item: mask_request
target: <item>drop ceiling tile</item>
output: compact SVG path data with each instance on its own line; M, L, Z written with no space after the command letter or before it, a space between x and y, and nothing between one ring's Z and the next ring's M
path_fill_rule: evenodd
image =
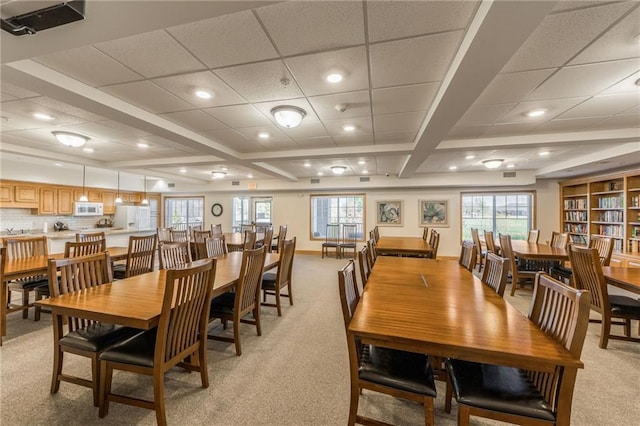
M65 74L86 84L93 87L129 82L143 79L142 75L135 72L96 48L91 46L80 47L35 58L35 60L61 73Z
M0 83L0 90L1 92L15 97L21 99L36 97L41 96L37 93L32 91L12 84L2 80Z
M612 60L640 57L640 48L636 39L637 35L640 34L640 7L632 11L622 20L579 54L578 56L571 60L570 65L598 62Z
M17 97L3 92L0 92L0 102L4 102L9 101L21 99Z
M219 129L221 130L216 130L201 132L214 141L242 153L250 153L261 152L264 148L255 142L235 131L231 129Z
M303 138L299 138L295 139L296 143L300 146L304 148L328 148L337 147L334 141L331 137L327 136L319 136L321 137Z
M386 173L395 174L399 172L407 157L406 155L391 155L387 156L376 156L377 169L379 173Z
M308 96L368 89L369 83L366 48L363 46L288 58L285 61L302 90ZM343 74L344 78L340 83L330 83L325 80L326 76L334 71Z
M608 118L608 115L603 117L572 118L562 119L557 119L551 120L535 129L535 133L575 132L582 131L591 126Z
M553 12L570 10L575 9L579 9L592 6L598 6L602 4L602 0L563 0L557 2L556 6L552 10Z
M561 115L560 118L573 118L590 117L610 115L614 115L634 107L640 104L640 93L623 93L619 94L599 96L591 98Z
M372 87L376 88L418 83L441 81L447 70L463 35L461 30L447 33L382 43L370 46L371 79Z
M230 127L236 128L243 127L250 127L271 124L270 120L253 106L247 104L245 105L238 105L221 107L209 108L203 110L204 112Z
M291 129L282 128L282 131L288 135L288 136L296 141L303 139L323 138L328 137L327 131L324 125L319 121L306 121L306 118L299 126Z
M377 145L396 144L413 143L416 136L417 131L408 132L404 131L402 132L394 132L380 133L376 132L375 139L376 146Z
M477 138L490 126L455 126L448 134L446 139L458 139Z
M423 84L376 89L372 90L373 108L373 113L376 115L408 112L428 110L441 83L428 83Z
M640 120L640 114L635 113L633 114L623 114L614 116L598 123L590 127L591 130L610 129L631 128L640 128ZM637 135L640 139L640 129L639 129Z
M64 111L62 108L76 112L82 113L82 111L74 108L70 108L68 105L59 103L51 102L49 98L35 98L31 99L19 100L4 102L2 105L2 115L15 121L7 123L15 126L19 123L14 119L20 119L22 125L31 128L50 127L62 125L81 123L88 120L72 115ZM41 113L48 114L55 119L48 121L37 120L33 117L33 113Z
M216 74L242 96L251 102L258 102L276 99L286 100L302 96L302 92L281 60L280 60L237 66L215 70ZM287 81L283 83L283 78Z
M66 103L49 97L39 97L30 100L33 102L44 107L66 115L72 115L80 119L88 121L96 121L105 119L102 116L89 112L84 109Z
M503 124L496 124L486 129L483 134L482 137L493 136L520 135L532 130L540 124L538 123L507 123Z
M274 142L291 141L291 139L277 127L273 125L270 124L266 125L253 127L237 128L236 131L248 138L264 146L268 146L270 142ZM263 132L269 133L269 137L264 139L259 137L259 133Z
M320 119L326 120L364 116L371 115L371 107L369 99L369 90L336 94L312 97L308 99ZM335 107L338 105L347 105L345 112L341 112Z
M557 69L549 69L530 71L502 74L497 75L482 93L475 103L479 105L495 104L515 102L519 102L528 94L536 88Z
M110 120L102 121L101 120L100 124L104 125L109 132L107 136L110 139L123 139L128 138L149 136L151 134L148 132L116 121Z
M125 101L154 113L165 113L193 109L193 106L149 81L141 81L139 82L127 83L111 86L101 88L101 90L120 98Z
M587 99L585 96L580 98L556 99L526 102L522 102L518 104L507 113L494 122L495 124L514 123L535 123L539 124L550 120L558 116L569 109L579 104ZM536 109L546 109L547 111L544 115L536 117L529 117L525 114Z
M227 126L211 116L200 110L191 110L189 111L184 111L162 114L160 116L193 131L213 130L226 128Z
M593 96L626 78L637 71L640 66L640 59L631 59L627 60L617 61L567 67L561 69L537 89L524 99L528 100L552 99L585 96Z
M268 139L270 140L260 140L258 143L262 146L264 150L268 152L282 150L286 150L297 149L301 147L290 139L274 140Z
M548 15L518 50L504 67L502 72L524 71L528 70L559 67L563 65L579 52L584 46L593 40L632 6L628 3L616 3L601 6Z
M603 95L632 92L637 93L638 91L638 86L636 83L640 78L640 71L637 72L618 82L599 94Z
M378 115L374 116L374 129L376 133L388 133L406 131L417 131L422 124L425 115L425 111L419 111L415 112L395 114Z
M251 11L243 11L170 28L166 30L172 35L201 61L210 68L215 68L276 58L278 54L264 32L254 15Z
M490 125L492 124L503 115L512 109L517 104L511 103L506 104L488 105L483 106L474 104L469 109L461 118L458 122L456 126L464 127L483 126Z
M165 75L197 71L206 68L200 62L165 31L159 30L96 44L96 48L112 57L134 71L148 78L157 77Z
M337 146L356 146L373 145L374 138L374 134L355 134L351 135L332 136Z
M282 101L275 101L259 103L253 105L275 124L278 125L270 111L275 107L283 105L295 106L304 110L306 114L302 121L302 125L308 122L318 121L318 118L307 99L303 98L296 99L289 99Z
M197 107L202 108L240 104L246 103L246 101L232 90L221 80L210 71L204 71L193 73L185 74L155 79L151 81L187 102ZM208 90L213 96L209 99L204 99L195 95L196 90Z
M363 7L361 2L341 1L324 1L322 2L286 2L260 8L254 10L257 14L280 53L285 56L356 45L364 43L364 26Z
M371 116L344 118L333 120L326 120L323 122L330 136L334 137L341 136L347 136L359 134L368 134L373 133ZM343 128L344 125L355 125L355 130L351 131L345 131ZM373 143L373 138L371 138L371 143Z
M367 3L368 28L369 42L393 39L466 28L477 5L476 1L450 2L421 2L409 1L403 2L377 1Z

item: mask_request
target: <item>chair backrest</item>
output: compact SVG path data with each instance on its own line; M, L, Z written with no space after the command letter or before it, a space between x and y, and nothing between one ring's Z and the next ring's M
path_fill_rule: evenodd
M326 227L326 243L337 244L339 243L340 237L339 239L340 233L340 225L338 224L327 224Z
M244 240L243 249L246 250L252 250L255 248L257 237L257 235L255 231L250 231L246 230L248 231L244 231Z
M270 224L257 224L255 225L255 229L256 233L262 234L266 233L268 229L273 229L273 228L272 224L268 223Z
M342 235L342 242L345 243L355 245L357 240L358 228L358 224L343 224L342 229L343 230Z
M279 230L277 245L279 252L282 243L286 238L287 233L288 229L288 225L280 225Z
M477 258L477 249L475 244L471 242L464 241L461 246L461 252L459 258L459 264L471 272L472 272L475 266Z
M354 313L360 298L355 271L355 265L353 260L350 260L343 268L338 271L338 283L344 323L346 332Z
M550 243L550 246L556 248L566 248L569 241L568 234L566 233L560 233L553 231Z
M358 258L361 280L363 288L365 287L371 272L371 268L369 259L369 255L367 246L363 246L361 250L357 252Z
M508 260L493 253L487 253L481 281L490 287L499 295L503 297L506 286L508 271L509 271Z
M75 240L78 242L90 241L94 241L105 240L106 238L105 232L96 232L92 233L76 233L75 236Z
M220 256L228 253L228 249L226 244L226 240L224 234L205 238L204 242L196 243L196 248L197 254L199 259L210 258Z
M263 237L263 244L267 249L267 253L271 253L272 251L273 230L273 228L272 227L268 227L267 229L266 227Z
M428 241L429 229L428 227L423 227L423 231L422 238L426 243Z
M570 261L572 269L572 282L575 288L582 290L588 290L591 294L591 308L598 312L609 312L610 309L607 285L602 269L597 249L582 247L571 244L568 248Z
M170 229L169 233L170 233L171 242L186 242L188 241L189 231L185 229L186 230L182 230Z
M368 253L371 267L372 268L377 258L376 242L374 238L370 238L367 242Z
M99 240L75 241L69 241L65 242L64 255L65 258L72 257L77 257L90 255L99 253L106 250L106 246L105 239L101 239Z
M4 286L5 281L4 278L4 273L6 266L7 255L6 254L6 247L2 246L0 249L0 285ZM5 320L5 315L0 315L0 330L4 328L3 324ZM2 332L0 331L0 347L2 343ZM5 291L3 287L2 291Z
M580 358L588 326L590 297L589 292L572 288L556 280L544 273L538 273L536 277L529 318L534 323L546 334L567 349L576 359ZM557 368L552 372L547 373L531 371L527 372L529 377L548 403L552 405L552 411L557 412L559 404L566 404L570 406L575 383L576 375L564 375L563 368Z
M509 271L511 271L512 277L512 281L514 284L518 282L518 271L515 257L513 252L510 235L499 234L499 238L501 250L502 257L506 259L508 263L509 267Z
M276 284L281 288L288 285L292 278L292 271L296 242L295 236L293 239L284 241L281 247L278 267L276 279Z
M440 233L434 230L432 230L431 234L432 240L430 243L430 245L433 249L431 257L436 260L438 251L440 238Z
M251 224L247 225L248 224L242 224L241 227L240 232L243 233L246 231L255 231L255 225Z
M535 229L532 229L528 231L527 243L538 243L539 239L539 234L540 234L539 230Z
M157 235L155 234L145 236L130 236L127 256L125 277L130 277L153 271L155 262L155 250L157 243Z
M374 237L376 244L379 241L380 237L379 231L379 227L377 226L375 226L373 230L374 232Z
M486 247L487 247L487 251L497 254L498 254L498 251L496 246L495 243L494 235L492 231L484 231L484 235Z
M159 253L160 269L172 269L191 262L192 261L189 246L187 242L174 242L170 243L160 243L159 248Z
M212 235L216 235L223 234L222 227L222 225L220 224L211 224L211 231Z
M613 238L609 237L600 237L592 236L589 241L589 248L595 248L598 252L600 262L602 266L609 266L614 246L614 242Z
M156 366L172 366L184 360L185 356L192 352L194 346L203 339L206 341L210 298L215 278L216 266L215 259L208 259L189 264L182 268L166 271L166 284L157 334L154 356L154 362Z
M483 258L482 257L482 246L481 241L479 236L479 232L477 228L471 228L472 240L473 242L476 246L476 256L480 258L479 259L480 265L482 265ZM479 254L480 256L477 255Z
M171 235L172 228L157 228L158 243L172 242Z
M258 249L243 251L242 264L236 291L234 311L234 315L237 314L240 318L255 308L259 303L259 297L266 253L266 246Z
M210 230L201 230L193 229L192 231L191 240L196 243L200 242L204 242L204 238L213 236Z
M16 259L39 256L48 256L47 236L42 236L40 237L18 238L4 238L2 241L2 245L7 248L6 254L8 259Z

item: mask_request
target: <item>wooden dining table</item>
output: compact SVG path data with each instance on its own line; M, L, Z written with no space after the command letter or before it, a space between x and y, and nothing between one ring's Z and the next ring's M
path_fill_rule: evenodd
M611 266L602 268L604 276L609 284L640 295L640 268L634 267L609 267Z
M226 243L229 251L242 251L244 244L244 234L239 232L232 233L224 233ZM256 236L256 242L262 242L264 239L264 233L257 233Z
M530 243L524 240L511 240L512 248L515 255L519 258L530 260L549 261L568 261L569 259L568 250L564 248L555 248L543 243ZM497 246L499 247L498 241Z
M36 302L41 306L50 308L56 317L71 316L100 321L111 324L117 324L142 329L149 329L157 326L161 311L166 281L166 270L158 270L84 290L55 297ZM236 285L239 278L242 262L243 252L231 252L225 255L217 257L216 272L212 297L228 291ZM265 271L278 266L279 254L266 253ZM197 260L194 264L203 262L206 260Z
M376 253L383 255L406 255L425 256L433 252L433 248L421 237L409 237L386 236L380 237L376 244Z

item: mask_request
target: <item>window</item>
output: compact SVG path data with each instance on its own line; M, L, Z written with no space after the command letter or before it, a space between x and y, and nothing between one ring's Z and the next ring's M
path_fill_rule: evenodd
M186 230L192 227L203 227L204 207L204 198L200 197L196 198L165 198L165 227L172 227L177 230Z
M272 197L234 197L232 201L232 227L234 232L239 232L243 225L248 225L253 222L257 224L272 224Z
M529 229L533 228L534 192L525 192L521 193L497 193L493 194L473 193L462 193L462 240L472 240L471 228L477 228L481 236L484 231L493 231L497 239L499 233L511 235L512 239L526 240Z
M365 218L365 194L353 194L351 195L311 195L310 199L311 207L311 225L312 239L324 239L326 236L326 224L357 224L357 240L364 240Z

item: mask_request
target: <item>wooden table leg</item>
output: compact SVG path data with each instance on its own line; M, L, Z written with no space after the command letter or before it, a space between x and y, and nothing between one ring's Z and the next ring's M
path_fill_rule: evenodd
M8 283L3 281L0 285L2 285L2 290L0 293L0 336L6 336L6 323L8 296ZM1 338L0 343L1 345Z

